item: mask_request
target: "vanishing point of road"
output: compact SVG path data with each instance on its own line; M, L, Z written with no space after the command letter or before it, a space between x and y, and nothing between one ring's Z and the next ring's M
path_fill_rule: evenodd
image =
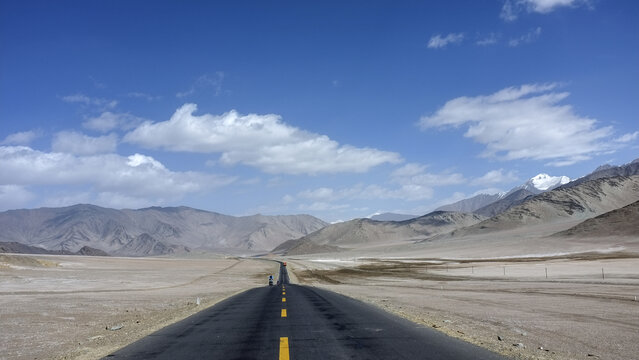
M227 299L209 308L167 327L109 355L104 359L243 359L316 360L339 359L505 359L499 355L466 342L449 337L430 328L413 323L356 300L325 290L312 287L290 284L286 267L281 265L277 285L251 289Z

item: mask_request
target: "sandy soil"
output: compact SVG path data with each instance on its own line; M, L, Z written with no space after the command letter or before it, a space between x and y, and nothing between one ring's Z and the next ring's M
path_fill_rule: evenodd
M409 319L437 329L443 332L517 359L639 359L639 280L639 258L636 253L612 252L605 254L590 253L556 256L552 258L541 257L460 261L428 259L337 259L324 258L289 260L289 270L300 283L323 287L362 300Z
M208 256L183 259L159 258L124 258L65 256L0 255L0 327L2 331L0 338L0 359L97 359L156 330L212 305L227 297L252 287L265 285L268 274L276 274L278 266L275 262Z

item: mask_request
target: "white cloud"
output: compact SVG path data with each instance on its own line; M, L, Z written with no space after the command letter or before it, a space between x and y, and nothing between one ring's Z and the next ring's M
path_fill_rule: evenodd
M396 185L388 186L358 184L340 189L336 189L325 187L305 190L298 193L296 197L290 196L287 199L290 203L296 199L303 199L312 200L318 203L330 204L346 200L391 200L418 201L432 198L434 194L434 188L444 186L460 184L466 182L463 176L458 173L448 173L448 172L436 174L426 172L426 166L419 164L409 163L395 170L390 177L390 183Z
M440 34L433 35L430 39L427 46L429 48L441 48L445 47L450 44L458 43L462 41L464 37L464 33L450 33L444 37Z
M24 132L19 132L11 134L5 137L5 138L0 144L1 145L26 145L30 144L33 140L39 136L36 132L32 131L26 131Z
M542 29L539 27L536 28L531 30L525 34L517 38L511 39L509 40L508 45L512 47L515 47L521 45L519 44L530 43L535 41L540 37Z
M222 94L222 87L225 76L225 72L218 71L213 75L205 74L198 77L191 87L185 91L176 93L176 98L182 98L190 96L196 93L196 92L208 89L212 89L214 91L214 95L218 96Z
M92 204L100 206L107 206L104 204L100 204L95 201L95 195L87 191L78 191L77 189L74 191L47 191L47 196L42 201L41 206L46 207L62 207L69 206L77 204ZM121 206L116 206L114 207L118 208Z
M634 133L628 133L623 135L615 140L617 142L622 143L626 143L631 142L635 140L639 137L639 131L635 131Z
M397 163L402 161L399 154L370 148L358 148L347 145L341 145L326 136L307 132L282 122L280 116L272 114L264 115L253 114L243 115L233 111L220 115L205 114L200 116L193 115L197 108L196 104L186 104L177 110L170 120L157 123L146 122L124 136L124 141L150 148L161 148L173 151L181 151L207 153L221 153L220 162L229 165L240 163L256 167L268 173L309 174L351 172L366 172L372 167L385 163Z
M19 185L11 184L6 185L0 185L0 211L26 207L31 200L35 198L35 195L28 191L25 187Z
M391 175L391 182L401 185L399 188L390 190L379 189L380 197L395 198L410 201L414 201L433 198L434 193L434 188L437 187L460 184L466 182L465 178L460 173L440 173L438 174L425 172L425 166L414 164L407 164L407 165L395 171ZM421 167L421 171L415 171Z
M111 134L97 137L93 137L74 131L63 131L55 134L52 141L52 150L55 152L67 153L81 155L87 155L103 153L110 153L116 150L118 142L118 138L116 134Z
M19 184L26 186L71 186L77 188L88 187L91 194L95 194L93 199L99 199L100 194L108 194L124 199L135 199L139 203L160 204L179 199L187 194L201 192L232 183L233 178L193 172L173 172L152 157L136 154L126 157L115 154L104 154L85 156L55 152L43 152L23 146L0 146L0 181L0 185Z
M470 184L478 186L483 186L504 183L511 183L519 180L519 179L515 172L511 171L505 172L504 169L500 169L494 170L488 172L482 176L473 180Z
M500 36L499 34L491 33L476 41L476 45L483 46L487 46L497 44L498 40Z
M131 92L126 95L126 96L130 98L141 99L143 99L149 102L155 101L160 99L163 97L159 96L156 96L141 92Z
M299 210L304 211L330 211L347 209L351 206L347 204L334 204L323 202L315 202L311 204L300 204L298 207Z
M597 127L597 120L577 115L571 106L559 104L570 94L554 92L558 84L532 84L518 87L510 87L490 95L471 97L461 97L450 100L433 114L421 118L419 124L422 129L469 126L464 135L487 147L480 156L499 158L505 160L529 159L540 160L548 160L550 165L563 166L587 159L593 155L616 150L609 142L613 131L611 126Z
M334 189L323 187L320 188L312 190L306 190L299 193L298 192L298 197L308 199L332 199L335 195Z
M549 13L563 7L578 7L583 5L590 6L590 0L506 0L501 10L500 17L506 21L515 21L521 12L545 14Z
M392 181L404 185L427 187L432 187L445 186L459 184L466 182L466 180L462 174L458 173L451 173L447 172L438 174L425 172L427 166L419 164L409 163L394 171L391 175Z
M83 127L88 129L102 132L106 132L118 129L130 130L138 126L146 120L142 118L134 116L128 113L114 113L107 111L102 113L97 117L90 118L82 124Z
M115 107L119 103L115 100L111 100L100 98L93 98L80 93L62 97L62 100L69 103L77 103L81 104L85 106L95 107L101 109L110 109Z

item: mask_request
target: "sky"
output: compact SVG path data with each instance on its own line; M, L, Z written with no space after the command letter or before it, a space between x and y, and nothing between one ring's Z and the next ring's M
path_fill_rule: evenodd
M639 157L639 2L632 0L341 1L14 1L0 0L0 210L66 206L85 202L115 209L181 205L237 216L256 214L311 214L331 223L386 212L422 215L442 205L478 194L507 191L539 173L577 178L603 164L622 165Z

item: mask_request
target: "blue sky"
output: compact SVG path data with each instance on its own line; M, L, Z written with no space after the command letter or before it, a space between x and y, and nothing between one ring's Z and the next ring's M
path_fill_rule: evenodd
M580 177L603 163L622 164L639 157L639 5L636 1L536 0L421 2L374 1L326 2L243 1L226 3L189 1L0 1L0 210L89 203L116 208L184 205L233 215L309 213L328 221L345 220L385 211L423 214L443 204L479 193L505 191L539 173Z

